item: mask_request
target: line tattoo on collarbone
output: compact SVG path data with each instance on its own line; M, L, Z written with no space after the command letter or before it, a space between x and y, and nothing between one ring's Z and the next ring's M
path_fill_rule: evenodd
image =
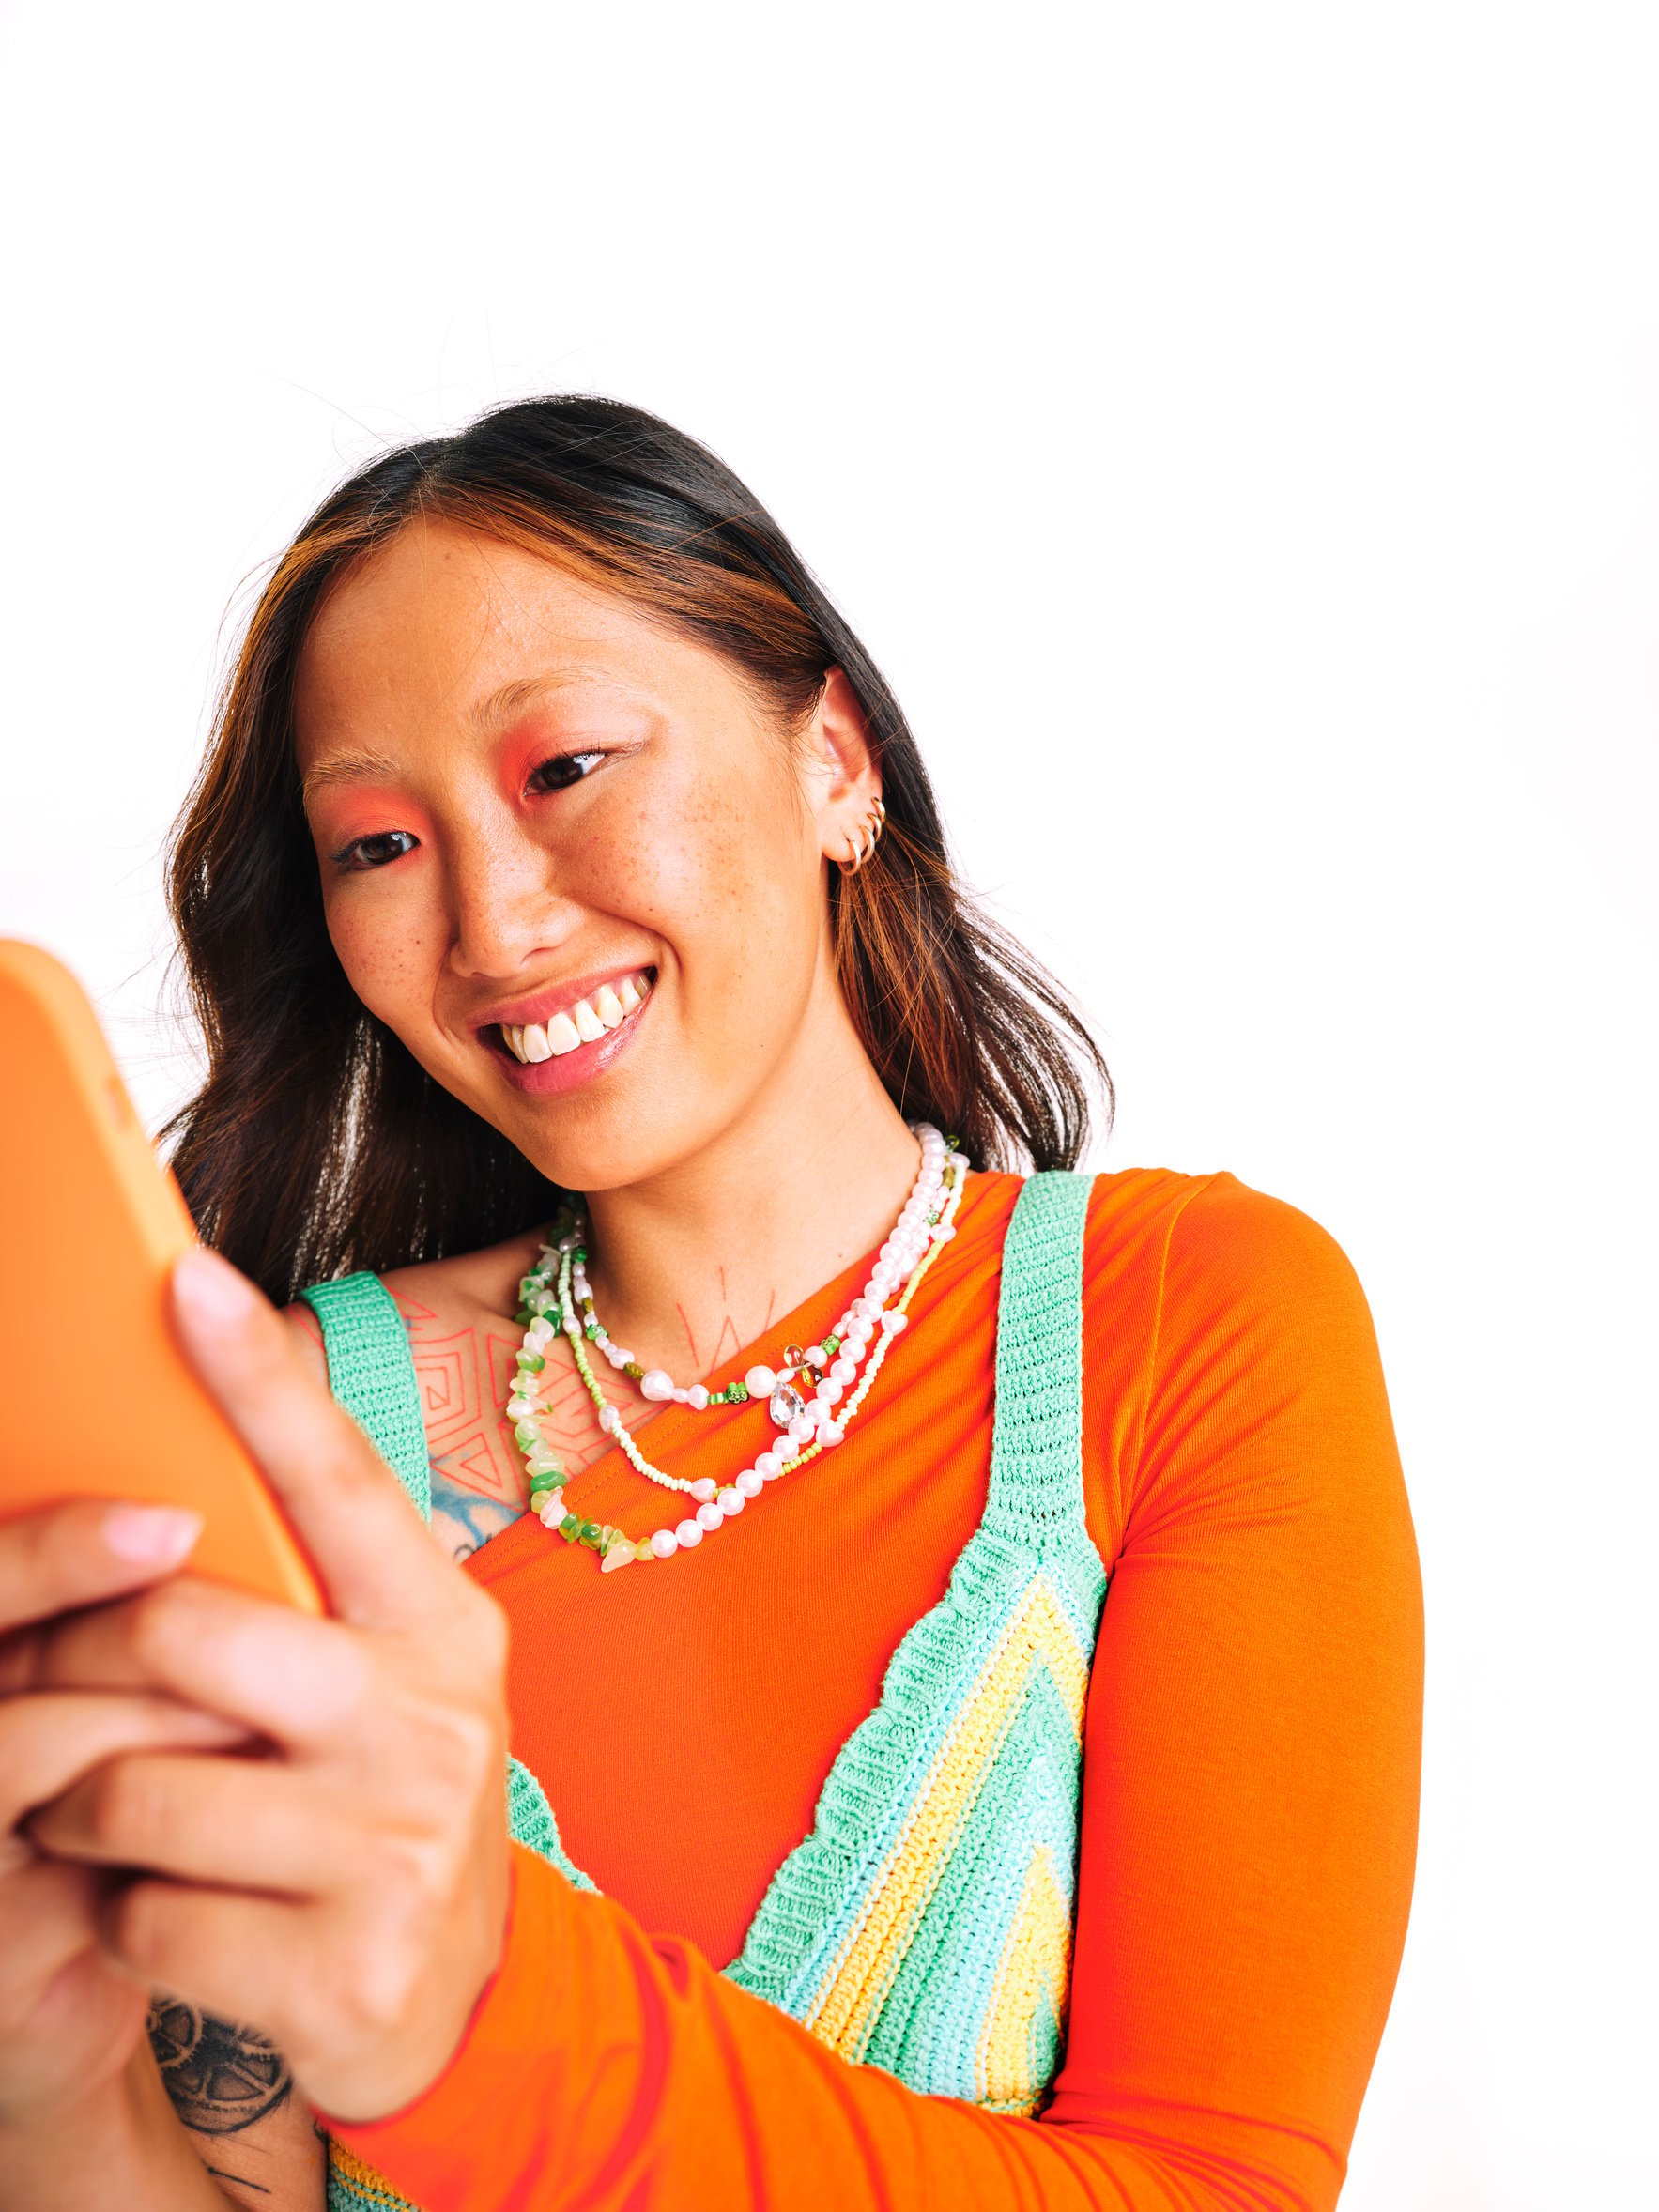
M293 2087L290 2068L270 2040L250 2026L223 2021L172 1996L155 1995L146 2024L166 2090L182 2124L200 2133L222 2136L241 2131L285 2103Z

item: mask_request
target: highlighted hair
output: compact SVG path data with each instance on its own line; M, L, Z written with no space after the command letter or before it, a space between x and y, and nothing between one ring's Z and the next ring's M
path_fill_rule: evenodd
M641 410L595 398L546 398L497 408L457 434L392 450L354 474L317 509L278 562L254 609L220 704L211 745L171 846L168 883L189 991L207 1047L207 1081L171 1126L174 1167L202 1232L277 1299L346 1268L384 1269L476 1248L547 1217L558 1193L509 1142L436 1083L350 991L329 939L293 749L295 672L309 626L330 585L417 516L439 517L552 558L726 656L791 730L808 717L833 668L842 668L865 713L886 809L886 831L865 868L828 873L837 972L857 1032L896 1106L955 1133L981 1165L1074 1166L1087 1138L1091 1083L1111 1109L1111 1081L1095 1043L1046 973L966 896L953 874L931 788L909 727L880 672L774 522L732 472L699 443Z

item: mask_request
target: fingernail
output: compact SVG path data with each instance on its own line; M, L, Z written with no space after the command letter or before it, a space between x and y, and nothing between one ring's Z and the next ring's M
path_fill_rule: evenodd
M253 1305L252 1287L240 1273L217 1255L203 1249L194 1249L182 1254L175 1267L173 1282L176 1298L192 1315L212 1324L225 1325L243 1321Z
M182 1559L194 1544L204 1525L203 1515L188 1509L127 1505L114 1507L103 1516L102 1532L106 1546L118 1558L129 1562L165 1567Z

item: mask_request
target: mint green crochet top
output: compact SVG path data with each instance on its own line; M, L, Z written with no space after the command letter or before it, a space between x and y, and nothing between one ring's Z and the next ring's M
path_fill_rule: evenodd
M1082 1469L1082 1249L1091 1178L1052 1172L1030 1177L1018 1199L1006 1239L998 1312L993 1441L986 1514L956 1562L945 1597L906 1634L888 1667L879 1702L837 1755L807 1835L776 1872L728 1977L794 2018L852 2061L881 2065L918 2092L964 2097L996 2112L1032 2114L1045 2102L1063 2054L1075 1910L1083 1708L1107 1577L1085 1526ZM430 1477L411 1352L400 1315L376 1276L361 1274L304 1292L321 1323L333 1393L373 1438L423 1514L430 1513ZM512 1834L585 1890L595 1886L566 1856L542 1785L515 1759L510 1762L506 1808ZM376 2175L336 2147L330 2172L330 2212L403 2203Z

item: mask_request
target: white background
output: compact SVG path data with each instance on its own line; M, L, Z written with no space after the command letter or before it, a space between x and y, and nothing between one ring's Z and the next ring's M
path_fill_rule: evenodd
M948 7L95 6L0 8L5 637L0 927L56 946L92 984L152 1120L189 1084L189 1043L162 1021L158 848L196 755L232 599L325 486L380 444L529 391L595 388L652 406L713 443L772 505L886 667L934 768L966 872L1052 962L1099 1025L1123 1101L1104 1164L1225 1165L1322 1219L1355 1258L1375 1307L1424 1555L1431 1658L1421 1877L1401 1989L1356 2145L1344 2212L1619 2212L1659 2205L1654 2112L1654 873L1659 610L1659 57L1646 6Z

